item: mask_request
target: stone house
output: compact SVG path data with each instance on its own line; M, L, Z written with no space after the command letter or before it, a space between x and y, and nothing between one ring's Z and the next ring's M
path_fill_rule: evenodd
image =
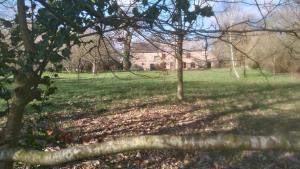
M133 69L146 70L165 69L169 70L173 70L177 69L177 62L176 62L174 49L170 45L162 44L157 44L153 45L149 43L143 42L138 43L132 43L132 58L131 60ZM201 41L184 41L183 46L184 51L183 56L183 67L185 70L189 70L203 68L209 68L217 66L217 59L210 53L208 51L206 57L203 44Z

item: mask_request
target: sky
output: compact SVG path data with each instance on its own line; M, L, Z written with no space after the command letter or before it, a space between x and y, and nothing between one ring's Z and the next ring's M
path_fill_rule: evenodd
M233 22L239 22L243 19L244 20L248 19L252 21L256 21L261 19L262 18L261 13L265 15L269 9L270 11L271 7L271 6L275 6L275 4L281 3L281 1L279 0L227 0L227 2L237 2L233 4L232 3L231 6L234 6L233 10L228 10L225 15L224 12L230 5L227 3L222 3L225 1L220 0L217 2L219 0L210 0L206 1L202 0L195 0L192 2L203 4L208 4L212 6L214 11L216 15L220 20L224 20L224 18L229 17L228 16L231 12L235 21ZM14 17L16 9L15 8L16 0L6 0L7 2L1 5L0 6L0 16L5 18L7 19L11 19ZM203 29L214 29L210 26L212 25L216 25L216 20L214 17L206 18L201 19L201 25ZM118 0L119 3L126 5L135 0ZM260 6L260 10L256 7L256 3L261 4ZM291 2L291 0L284 0L283 2ZM154 2L157 0L148 0ZM1 3L5 0L0 0ZM28 5L29 1L27 1ZM276 9L275 11L272 12L276 12Z
M0 0L1 5L0 6L0 16L4 18L9 19L13 18L16 12L15 11L16 1L14 0ZM7 1L5 2L2 4L3 1Z
M238 5L243 14L248 13L253 15L251 16L259 16L260 14L258 8L257 8L255 0L231 0L227 2L239 2L234 6ZM15 13L15 8L16 0L6 0L8 2L4 3L5 6L1 5L0 6L0 15L9 18L13 17ZM228 4L221 2L217 2L214 0L210 0L205 2L213 7L214 11L217 15L223 12L226 7L228 7ZM266 13L266 7L271 5L269 4L277 4L281 2L280 0L257 0L258 4L263 4L265 5L260 5L262 12L262 13ZM120 4L129 4L134 0L118 0ZM195 3L203 3L202 0L195 0ZM286 0L282 2L288 2L291 0ZM0 0L0 3L4 1L6 1L4 0ZM151 0L154 1L156 0Z

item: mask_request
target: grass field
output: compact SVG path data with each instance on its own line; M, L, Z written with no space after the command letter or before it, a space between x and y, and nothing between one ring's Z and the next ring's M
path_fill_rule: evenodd
M194 71L188 71L184 72L185 102L179 103L175 100L176 86L176 72L136 72L136 74L122 72L114 73L98 73L95 77L91 74L80 74L79 81L76 74L61 73L54 81L58 89L57 93L50 98L50 103L45 106L41 113L34 113L33 109L29 106L27 114L34 114L35 118L26 118L28 124L35 120L37 126L46 119L63 129L74 133L74 144L81 143L84 137L97 142L110 138L126 135L155 134L192 134L209 135L217 133L252 134L259 135L300 131L300 79L294 78L284 74L275 76L266 73L265 77L255 70L248 70L246 78L237 79L231 76L228 69L217 69L216 70ZM118 160L114 164L122 166L128 165L133 168L158 167L167 161L169 168L178 163L184 166L193 166L193 160L196 166L202 165L206 168L219 168L213 166L218 165L229 168L265 168L273 164L279 168L283 167L293 168L300 165L299 154L295 153L277 152L275 157L267 152L261 156L256 152L240 153L217 152L205 154L205 160L199 165L199 159L203 158L203 154L192 154L178 155L178 152L168 152L167 154L152 152L159 160L153 158L154 164L133 162L128 164L128 159L132 161L136 160L135 155L129 154L127 159ZM149 156L148 152L143 152L142 156ZM108 157L106 161L111 161L112 157ZM150 156L147 161L151 161ZM278 160L282 162L274 163Z
M91 74L80 74L80 80L77 79L77 74L59 74L59 78L55 80L58 91L55 95L51 97L51 101L55 106L46 107L46 111L60 111L64 109L74 111L78 108L88 110L89 108L100 111L111 108L116 105L122 104L122 106L130 105L133 100L142 102L153 101L152 97L164 97L164 101L168 103L175 102L176 86L176 76L175 72L164 73L158 72L138 72L134 74L124 72L114 73L100 73L95 76ZM238 80L230 75L229 70L221 69L219 70L197 71L188 71L184 73L185 97L187 102L192 102L198 100L216 100L226 99L227 101L231 100L232 104L243 105L243 101L251 102L252 99L255 99L257 103L262 104L269 99L273 100L286 98L288 100L289 96L294 97L300 97L299 92L300 89L299 84L300 80L294 79L287 75L282 75L274 77L265 74L267 78L263 77L260 73L253 70L248 72L248 77ZM262 99L261 103L258 101Z

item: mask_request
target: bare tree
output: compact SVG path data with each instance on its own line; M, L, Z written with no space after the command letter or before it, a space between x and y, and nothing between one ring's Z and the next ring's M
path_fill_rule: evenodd
M158 16L159 19L156 20L151 28L146 30L148 32L152 32L151 37L156 36L160 43L168 44L170 46L174 49L177 67L177 92L176 96L177 100L182 101L184 98L183 70L183 47L184 39L186 39L190 33L194 31L196 26L198 26L199 22L204 23L199 18L209 17L213 15L212 8L207 4L201 3L197 1L193 1L185 0L181 1L177 0L170 1L157 1L157 5L164 7L153 9L153 13ZM147 35L141 35L147 39ZM153 42L149 42L155 46L157 46ZM193 10L189 9L193 7Z
M117 31L116 33L118 37L117 40L118 41L122 43L123 47L123 70L125 71L129 71L131 67L131 46L133 35L132 29L128 28L126 29Z

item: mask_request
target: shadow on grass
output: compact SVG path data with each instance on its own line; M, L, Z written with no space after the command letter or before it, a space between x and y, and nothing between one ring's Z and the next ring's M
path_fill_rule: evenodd
M176 87L175 82L165 82L161 80L146 79L142 81L138 80L122 81L114 82L112 78L105 81L101 79L82 79L78 82L75 80L60 80L56 83L60 90L52 99L53 104L45 108L45 111L59 111L72 112L64 118L57 116L60 121L78 119L82 117L93 116L100 116L110 112L126 113L133 108L151 107L159 105L166 105L175 103L174 95ZM295 102L299 103L300 91L300 85L296 83L292 83L274 84L270 85L263 83L257 84L253 83L219 82L195 81L189 81L185 83L186 101L191 104L197 101L201 101L208 102L205 107L200 108L209 110L211 113L206 117L199 119L200 123L204 123L208 124L219 118L239 113L242 114L239 122L243 131L247 133L246 128L243 124L253 126L254 131L265 134L271 131L262 132L264 124L275 122L277 117L279 121L285 118L300 118L296 116L299 109L295 110L291 109L291 113L283 113L280 115L268 115L271 114L253 116L250 112L261 111L271 112L275 105L280 104L287 104L290 102ZM154 97L160 95L168 96L162 100L158 100ZM261 126L260 130L255 129L256 126ZM294 127L286 127L294 131ZM256 118L259 124L254 123ZM264 120L259 120L259 117L264 118ZM116 106L117 103L123 106ZM183 112L186 113L194 113L192 112ZM196 109L192 111L200 111ZM137 103L132 103L137 100Z
M300 131L300 83L274 83L270 84L260 83L237 82L233 81L224 82L202 81L187 81L185 83L186 105L193 107L175 114L171 112L162 116L154 116L141 119L113 124L107 124L112 130L105 133L103 128L95 128L78 134L89 135L98 138L104 138L110 135L118 136L126 133L134 127L138 134L186 134L209 135L219 133L250 134L251 135L267 135L277 133L287 133L291 131ZM77 83L75 80L66 80L58 81L59 93L51 99L56 103L46 109L58 111L63 109L65 111L80 109L67 115L56 113L54 120L63 123L67 121L76 120L83 118L92 118L102 117L112 111L121 114L125 114L133 109L179 104L173 99L176 88L176 83L172 81L154 80L146 79L142 81L138 80L122 81L113 81L113 79L100 80L94 79L84 79ZM184 153L176 151L142 151L141 153L150 163L145 166L142 164L128 163L128 160L118 161L115 166L120 165L126 168L159 168L165 161L173 158L184 161L187 153L193 157L188 164L184 164L182 168L297 168L300 164L299 153L274 151L265 151L261 152L251 151L246 152L236 151L214 151L209 153L205 153L194 152ZM195 119L192 122L180 124L188 115L194 115ZM224 130L220 130L223 126L227 126L232 121L235 125L228 129ZM203 106L194 106L199 101L204 102ZM161 100L157 100L157 96L168 96ZM175 124L171 126L167 125L171 121ZM156 157L151 163L151 157ZM150 132L143 132L150 128ZM205 128L212 128L206 132ZM128 157L132 159L136 159L136 157ZM122 106L115 106L120 103ZM73 126L78 128L83 126ZM156 127L151 128L151 125Z

